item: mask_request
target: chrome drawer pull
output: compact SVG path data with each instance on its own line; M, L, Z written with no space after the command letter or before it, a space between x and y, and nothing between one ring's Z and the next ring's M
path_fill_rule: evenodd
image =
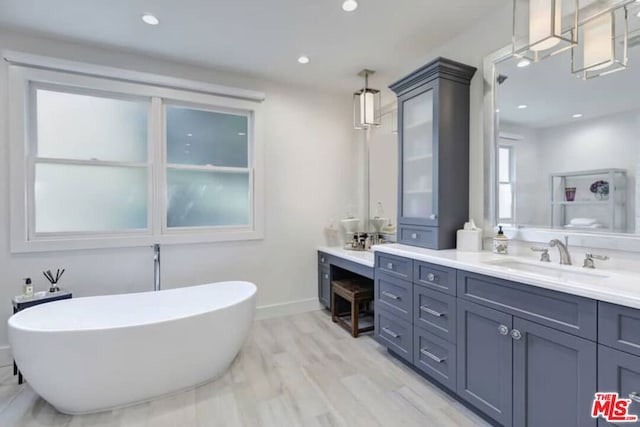
M427 348L424 348L420 350L420 353L429 358L437 362L438 363L442 363L446 361L446 358L440 358L433 354L434 353L429 352Z
M383 327L382 330L386 333L394 338L400 338L400 335L389 329L385 327Z
M436 317L441 317L445 316L445 313L441 313L434 310L426 306L420 306L420 310L425 312Z
M629 398L635 402L640 403L640 394L636 392L633 392L629 394Z
M387 264L387 269L388 269L392 270L393 268L393 262L392 264L391 262Z
M393 294L386 291L382 291L382 295L395 300L399 300L402 299L398 296Z
M435 281L436 277L433 273L428 273L427 278L428 281L433 282Z

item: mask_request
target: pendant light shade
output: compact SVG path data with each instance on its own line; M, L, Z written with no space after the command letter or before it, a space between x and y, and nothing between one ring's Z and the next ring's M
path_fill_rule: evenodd
M589 19L579 27L579 45L572 53L572 72L585 80L623 70L627 67L628 61L628 13L627 6L606 12Z
M381 122L381 94L379 90L373 89L368 87L368 77L374 73L374 71L368 70L364 70L358 75L364 77L365 81L364 88L358 91L354 95L354 129L366 129L372 126L380 126Z
M513 0L513 52L515 56L528 59L535 62L576 46L577 42L578 12L578 0Z

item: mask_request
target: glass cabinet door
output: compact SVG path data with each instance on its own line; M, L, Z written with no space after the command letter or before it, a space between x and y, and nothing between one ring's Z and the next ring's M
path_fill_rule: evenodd
M402 102L402 217L420 219L419 223L433 223L436 219L434 197L434 160L433 156L434 150L434 90L429 90Z

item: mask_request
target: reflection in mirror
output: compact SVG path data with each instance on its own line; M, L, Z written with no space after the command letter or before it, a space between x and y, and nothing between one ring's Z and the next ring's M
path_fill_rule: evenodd
M640 190L636 182L640 166L640 85L640 39L631 38L629 46L629 69L589 80L577 79L571 72L571 53L566 52L537 63L526 64L513 57L496 64L496 75L500 76L495 90L498 124L496 143L496 168L497 222L506 225L556 229L640 233Z
M395 109L387 108L383 113L381 126L371 129L369 144L370 153L370 176L369 197L370 211L372 218L377 216L387 218L385 232L395 232L387 226L391 223L394 227L397 216L397 199L398 183L397 179L398 159L397 115Z

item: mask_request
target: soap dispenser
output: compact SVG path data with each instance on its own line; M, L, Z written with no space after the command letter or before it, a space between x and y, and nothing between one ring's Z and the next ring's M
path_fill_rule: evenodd
M505 235L503 231L502 226L500 226L497 234L493 240L493 253L498 254L508 254L508 239Z
M27 298L32 298L34 294L34 290L31 279L29 278L25 278L24 280L25 282L23 290L23 296Z

